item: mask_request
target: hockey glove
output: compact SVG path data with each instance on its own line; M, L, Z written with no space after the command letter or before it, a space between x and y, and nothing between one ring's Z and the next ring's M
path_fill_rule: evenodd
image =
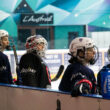
M91 92L92 87L92 83L88 80L87 79L83 79L81 80L76 82L76 83L73 88L71 92L71 96L74 97L75 97L81 94L90 94Z

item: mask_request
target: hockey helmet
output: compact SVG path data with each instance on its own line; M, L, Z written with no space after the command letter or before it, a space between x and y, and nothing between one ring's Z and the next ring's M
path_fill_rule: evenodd
M95 45L95 44L91 38L85 37L80 37L73 39L71 43L70 44L69 48L70 54L74 57L75 57L81 61L85 62L83 61L85 61L86 54L86 50L89 48L94 48L94 50L97 50L97 53L99 52L98 51L98 49ZM99 54L98 54L97 54L97 55L97 57L95 53L93 60L92 58L93 61L91 62L93 63L89 62L90 64L94 64L97 60L99 56ZM78 54L79 51L83 51L85 56L83 57L79 57Z
M36 51L39 56L44 57L45 57L45 51L47 48L47 42L45 38L43 36L39 35L35 35L28 37L26 41L25 47L26 47L27 52L32 52L33 50ZM41 44L42 42L44 46L42 50L38 50L37 48L37 44Z
M5 30L0 30L0 39L3 37L7 36L8 38L9 35L7 31Z
M7 31L2 29L0 31L0 51L4 51L5 49L10 50L11 49L9 44L2 44L2 38L5 37L9 37L9 35Z

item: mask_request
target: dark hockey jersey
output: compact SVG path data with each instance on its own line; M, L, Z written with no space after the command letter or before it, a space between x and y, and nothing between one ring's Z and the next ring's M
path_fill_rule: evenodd
M14 84L13 83L12 76L9 62L8 58L5 54L0 51L0 83Z
M21 75L23 85L27 86L31 86L36 87L45 88L49 85L51 85L50 74L48 68L44 63L42 59L38 56L32 53L27 53L23 55L20 60L19 67Z
M64 73L63 77L59 86L59 90L67 92L71 92L72 88L75 84L76 82L81 80L82 79L86 79L91 81L93 86L92 93L96 92L95 91L96 80L94 74L92 70L85 66L79 63L73 63L75 64L71 64L69 65Z
M103 66L101 70L98 72L97 77L97 86L98 92L101 96L102 94L101 90L102 92L101 87L101 73L104 68L110 68L110 64L106 64L108 65Z

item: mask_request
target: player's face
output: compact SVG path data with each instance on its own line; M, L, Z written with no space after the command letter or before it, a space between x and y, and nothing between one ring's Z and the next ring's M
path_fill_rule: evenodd
M94 48L88 48L86 52L86 60L89 61L94 58L94 56L96 53Z
M38 51L42 51L44 48L44 43L42 42L43 43L38 43L37 45L37 49Z
M7 49L5 48L9 45L9 41L8 36L4 36L6 37L2 37L1 42L3 49Z

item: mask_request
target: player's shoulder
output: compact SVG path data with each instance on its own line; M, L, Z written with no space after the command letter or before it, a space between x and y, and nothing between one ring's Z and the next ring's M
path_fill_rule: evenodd
M76 69L80 67L80 66L84 66L83 65L77 62L74 63L69 65L68 67L71 68L76 68Z
M74 70L78 70L79 68L79 64L75 63L71 64L70 63L67 67L67 70L73 71Z
M25 53L25 54L21 56L23 57L27 57L34 56L35 58L35 55L31 53Z
M7 55L0 51L0 58L8 59L6 58L8 58Z
M37 62L35 61L40 62L42 62L42 60L39 56L32 53L26 53L23 55L22 56L20 60L21 61L28 61L31 62L29 61L33 62Z
M5 54L4 53L0 51L0 56L5 56Z
M22 58L26 57L33 58L37 58L35 57L39 58L39 56L32 53L24 53L26 54L22 55Z

